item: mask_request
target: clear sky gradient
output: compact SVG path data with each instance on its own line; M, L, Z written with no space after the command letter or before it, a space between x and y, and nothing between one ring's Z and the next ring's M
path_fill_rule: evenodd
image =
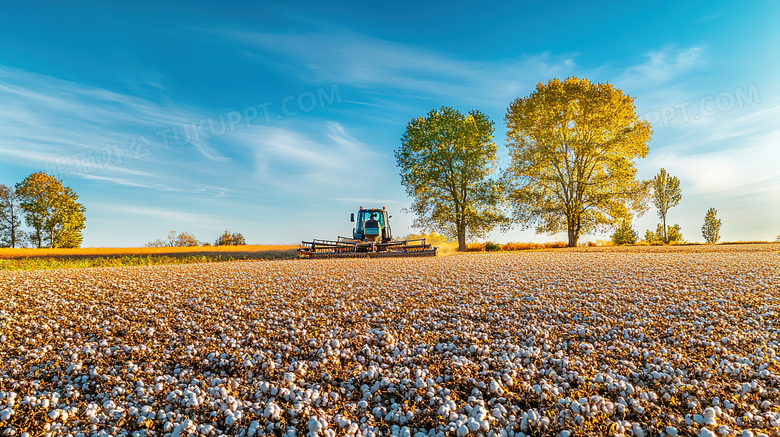
M386 206L392 213L395 234L411 233L411 216L400 211L411 204L402 188L393 156L408 121L442 105L481 110L494 121L501 160L506 163L504 114L511 100L529 95L539 81L576 76L613 84L636 98L637 112L654 124L649 156L638 162L640 177L650 179L662 166L681 179L683 199L669 214L670 223L680 223L685 239L702 242L700 229L708 207L718 208L723 240L768 240L780 233L780 30L780 3L773 1L739 2L556 2L551 6L528 2L394 2L392 6L361 2L5 2L0 17L0 183L11 185L42 169L61 178L78 193L88 212L83 246L138 246L166 235L172 228L211 242L226 228L243 233L249 243L289 243L350 234L349 213L361 206ZM519 229L489 236L495 241L549 241L556 237ZM652 209L635 223L640 236L659 221ZM583 240L606 239L606 235L590 235Z

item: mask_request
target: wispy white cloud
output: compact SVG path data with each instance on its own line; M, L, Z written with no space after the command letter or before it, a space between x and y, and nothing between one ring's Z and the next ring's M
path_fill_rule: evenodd
M88 154L99 167L96 172L82 172L76 168L63 170L59 177L78 176L121 185L151 188L169 185L177 180L170 175L177 170L169 165L171 161L197 162L197 158L180 146L166 150L159 144L149 147L146 153L139 153L140 149L131 149L132 139L142 135L151 142L159 142L154 132L171 127L179 127L203 117L208 111L182 105L174 107L133 96L52 77L0 66L0 157L6 161L33 171L50 170L52 159L73 164L76 154ZM209 161L226 161L225 157L205 137L187 142L187 147ZM113 143L124 150L113 161L102 148ZM154 169L140 173L120 175L123 170Z
M620 85L631 88L649 88L667 84L674 79L679 79L682 75L703 64L703 58L705 47L697 46L681 49L670 47L645 53L646 61L641 64L629 67L617 80Z
M318 197L328 193L349 191L362 188L358 181L365 180L365 186L377 185L387 174L387 167L388 156L381 151L381 147L364 143L358 140L342 125L336 122L327 122L323 124L308 124L302 121L294 121L289 128L269 126L238 132L229 138L233 147L239 147L251 151L255 161L255 181L259 186L273 189L276 193L309 193Z
M228 30L220 30L214 32L247 47L246 54L264 63L268 57L259 54L267 53L278 59L290 61L277 64L279 69L286 70L290 64L302 67L293 70L305 80L317 83L339 82L362 88L371 88L369 94L382 95L389 91L398 92L411 99L450 96L451 100L503 106L540 81L556 76L567 75L576 67L573 54L554 55L547 53L535 55L523 55L499 61L460 60L454 57L413 46L348 32L334 33L291 33L277 34Z

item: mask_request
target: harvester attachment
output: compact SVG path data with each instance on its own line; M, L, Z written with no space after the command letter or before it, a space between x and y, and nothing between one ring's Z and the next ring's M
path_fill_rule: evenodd
M366 242L361 240L342 237L338 237L337 241L323 240L313 240L309 242L302 242L298 250L298 258L305 259L350 258L381 258L404 257L429 257L436 256L438 248L426 243L425 239L407 240L399 240L387 242Z

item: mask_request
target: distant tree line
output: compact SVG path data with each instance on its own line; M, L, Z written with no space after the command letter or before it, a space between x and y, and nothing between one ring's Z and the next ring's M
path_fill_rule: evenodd
M429 232L438 232L457 241L459 250L466 250L467 237L480 237L497 228L505 230L514 225L535 229L537 233L567 233L569 247L577 246L580 235L596 231L614 230L612 240L617 244L634 244L639 239L631 224L634 216L641 216L652 204L661 220L655 231L647 230L643 239L648 243L671 244L683 241L680 225L667 225L669 210L678 205L682 197L679 179L662 170L650 181L637 179L636 160L646 157L652 132L650 123L637 117L633 98L612 85L592 83L586 79L572 77L562 81L553 78L546 84L540 83L529 96L517 99L510 104L505 117L510 163L503 171L498 166L497 147L493 140L494 122L476 109L464 114L450 107L441 107L409 121L395 155L402 183L412 200L411 210L415 215L414 226ZM708 242L717 242L720 223L708 214L702 232Z
M75 248L81 245L83 238L82 232L85 227L86 217L86 209L78 200L78 195L69 187L63 186L62 181L43 172L31 174L13 187L0 185L0 247L14 248L31 246L37 248ZM27 226L26 230L22 225L22 219Z
M208 242L201 242L192 234L185 232L178 233L172 229L165 239L160 239L147 243L145 247L182 247L205 246L211 246L212 244ZM236 245L246 245L245 237L240 233L236 232L233 233L229 230L225 230L217 239L214 243L213 246Z

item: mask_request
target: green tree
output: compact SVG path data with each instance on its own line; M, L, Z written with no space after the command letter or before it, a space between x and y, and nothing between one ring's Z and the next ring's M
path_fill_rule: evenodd
M244 236L240 233L232 233L228 230L225 230L221 236L215 241L214 245L218 246L225 245L247 245Z
M594 84L585 79L573 77L562 81L553 78L546 84L539 83L534 93L511 103L505 117L511 162L506 174L506 183L517 220L525 226L535 224L537 233L567 231L569 247L576 247L580 235L599 229L609 228L630 217L632 211L641 215L646 209L649 181L636 180L635 159L646 157L652 126L637 117L632 98L610 84Z
M638 238L638 237L632 226L631 221L626 219L621 220L615 231L611 237L613 243L617 245L635 244Z
M483 236L496 227L509 225L509 220L501 211L502 198L500 184L488 176L495 170L497 148L493 140L493 122L479 111L471 111L466 115L448 107L431 110L426 116L412 119L407 125L400 148L395 153L402 183L413 200L412 210L416 215L414 226L457 238L459 251L467 251L466 236Z
M710 208L705 216L704 223L702 227L702 234L705 239L707 243L713 244L718 242L720 238L719 233L721 225L721 220L716 218L717 210L714 208Z
M22 229L21 219L22 213L18 198L15 189L0 184L0 247L6 247L15 248L23 245L24 237L24 233Z
M16 190L27 225L34 229L30 236L31 241L37 248L44 247L79 247L83 239L82 232L85 227L85 216L86 208L81 204L77 202L79 196L69 187L64 187L60 180L41 172L30 175L16 186Z
M653 187L653 202L662 221L663 231L663 241L668 244L670 240L668 233L666 220L668 211L671 208L677 206L681 199L681 193L680 182L678 178L667 174L666 170L662 168L659 173L652 179Z

